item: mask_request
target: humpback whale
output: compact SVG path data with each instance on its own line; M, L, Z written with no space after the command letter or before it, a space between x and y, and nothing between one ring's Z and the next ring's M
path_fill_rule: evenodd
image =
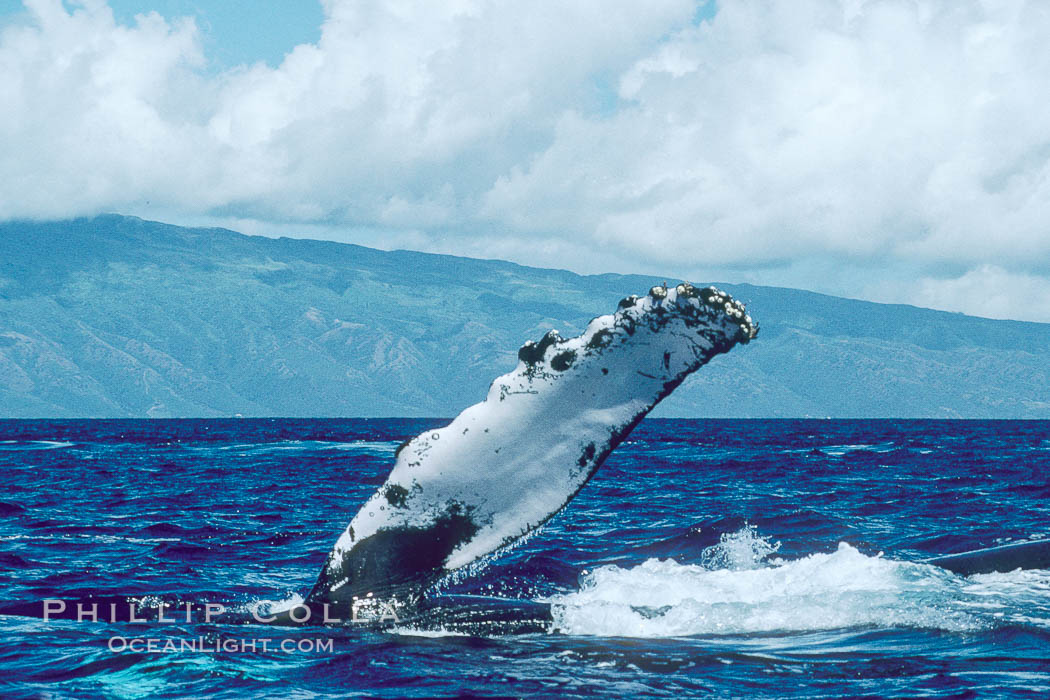
M526 342L519 350L516 369L494 380L483 401L466 409L446 427L426 432L402 444L387 480L361 508L338 539L306 600L307 604L353 604L355 600L418 599L423 590L449 572L468 565L511 544L540 527L572 500L610 454L652 408L708 360L754 338L758 330L742 304L714 287L698 289L685 282L674 287L654 286L646 295L623 298L615 313L594 318L579 337L563 338L553 329L537 342Z

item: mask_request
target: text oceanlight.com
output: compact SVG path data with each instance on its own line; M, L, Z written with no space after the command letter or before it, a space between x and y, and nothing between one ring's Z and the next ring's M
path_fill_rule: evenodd
M320 638L283 638L223 639L200 637L192 639L132 638L114 636L109 639L107 645L110 652L121 653L260 653L277 652L290 654L296 653L333 652L333 640Z

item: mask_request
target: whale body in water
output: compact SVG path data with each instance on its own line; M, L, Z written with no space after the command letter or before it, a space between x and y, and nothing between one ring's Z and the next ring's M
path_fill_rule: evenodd
M555 330L521 347L516 369L494 380L484 401L466 409L447 426L421 434L400 446L390 476L357 513L337 541L307 599L308 603L351 603L358 598L415 597L447 572L463 567L515 542L545 523L577 494L610 454L651 409L708 360L754 338L758 330L742 304L716 288L654 286L647 295L624 298L615 313L594 318L580 336L564 339Z

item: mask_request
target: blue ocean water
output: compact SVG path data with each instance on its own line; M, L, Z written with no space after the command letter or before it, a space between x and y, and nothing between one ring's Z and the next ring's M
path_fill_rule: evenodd
M145 624L44 619L23 612L47 599L219 602L244 612L256 605L288 606L309 589L338 533L388 473L397 444L443 420L268 420L0 421L0 581L0 695L18 697L240 697L671 696L714 693L721 696L1044 697L1050 694L1050 571L1028 571L960 577L920 562L927 557L1045 536L1050 530L1050 421L645 420L574 501L542 530L507 553L441 584L440 591L550 602L554 621L546 633L506 634L405 626L381 631L353 624L285 629L219 620ZM202 640L198 649L165 650L160 643ZM158 649L120 647L134 639L158 639Z

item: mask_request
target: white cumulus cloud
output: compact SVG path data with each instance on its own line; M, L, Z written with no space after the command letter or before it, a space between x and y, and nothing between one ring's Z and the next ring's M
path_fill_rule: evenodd
M131 27L118 24L103 0L26 0L27 17L0 33L0 218L50 218L110 211L165 214L175 222L207 219L251 222L253 230L356 231L361 243L410 242L418 247L569 267L678 272L733 270L754 281L775 280L777 269L858 269L857 290L878 287L877 279L918 270L923 298L936 307L999 315L976 288L1002 284L1004 303L1028 318L1047 318L1050 303L1016 304L1020 296L1045 294L1050 243L1050 4L1034 0L800 0L790 3L723 1L712 18L697 21L700 4L683 0L638 3L589 1L523 3L326 0L319 43L299 45L274 69L261 62L217 74L206 72L200 31L192 20L142 13ZM796 285L849 294L850 282L813 280Z

